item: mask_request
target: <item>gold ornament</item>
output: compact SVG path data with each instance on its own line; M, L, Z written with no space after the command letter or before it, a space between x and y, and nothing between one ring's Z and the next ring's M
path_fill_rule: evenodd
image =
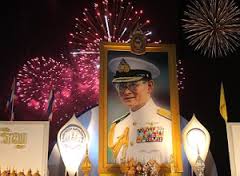
M37 172L32 175L34 176L41 176L39 173L38 169Z
M121 148L123 147L121 146L125 146L128 147L128 136L129 130L128 126L127 129L126 127L122 135L118 138L117 142L114 143L113 141L114 133L116 125L116 123L112 124L109 131L108 140L108 147L111 148L114 158L117 158L118 154L119 153Z
M126 73L130 71L130 69L131 69L129 64L123 59L122 59L119 64L118 67L118 72L121 72L119 73L125 72Z
M9 171L7 170L6 170L2 172L1 176L8 176L9 175Z
M25 176L24 171L22 171L18 173L17 176Z
M123 174L127 176L143 175L156 176L169 176L173 173L171 173L170 164L168 163L164 164L160 164L155 160L150 160L146 163L144 164L140 162L136 162L136 161L132 159L128 160L128 161L120 163L120 169Z
M17 174L14 169L13 170L10 174L10 176L17 176Z
M29 169L26 176L32 176L32 172L31 169Z
M81 165L81 169L84 174L84 176L88 176L90 171L91 171L91 167L92 167L88 154L88 149L87 147L86 154L86 155Z
M143 32L140 28L141 27L137 26L132 35L131 38L130 47L131 45L131 52L135 54L140 55L144 54L146 49L146 38Z

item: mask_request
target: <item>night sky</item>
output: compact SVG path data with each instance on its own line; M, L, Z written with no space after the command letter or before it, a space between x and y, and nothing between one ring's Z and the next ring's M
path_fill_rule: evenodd
M182 116L189 120L191 119L193 113L210 132L212 139L210 148L215 159L219 173L224 176L229 175L228 156L228 152L226 140L225 124L219 113L219 106L220 84L223 81L225 92L229 121L239 121L240 117L240 99L239 72L240 46L234 54L229 54L229 56L215 59L201 56L199 52L195 52L192 47L189 47L185 41L181 26L181 21L185 7L185 2L182 0L167 0L163 1L155 0L137 0L134 4L137 9L144 9L145 17L151 20L151 28L154 38L161 39L163 43L175 43L177 50L177 57L183 61L184 71L186 79L184 82L184 89L180 93L180 111ZM7 5L1 5L1 31L0 35L1 39L0 78L1 83L0 92L0 120L7 120L6 113L3 112L10 90L12 79L17 73L19 68L29 59L40 56L59 58L60 54L68 52L68 34L72 31L75 17L79 17L83 8L90 5L95 1L85 0L49 0L33 1L29 0L19 1L5 2ZM235 1L240 5L240 0ZM15 118L18 119L18 114Z

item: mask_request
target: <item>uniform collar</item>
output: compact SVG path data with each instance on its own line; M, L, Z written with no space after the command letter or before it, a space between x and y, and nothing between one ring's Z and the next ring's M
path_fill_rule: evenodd
M130 114L133 116L141 116L151 113L156 113L156 110L157 106L152 99L153 98L150 98L145 105L136 111L134 111L134 112L130 110Z

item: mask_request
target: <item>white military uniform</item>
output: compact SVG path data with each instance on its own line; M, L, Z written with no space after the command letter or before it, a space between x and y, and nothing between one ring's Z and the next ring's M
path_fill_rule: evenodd
M136 111L132 112L132 111L123 119L117 122L113 132L113 143L117 143L120 136L123 135L124 131L128 128L128 138L127 136L128 141L126 145L122 145L121 148L117 154L116 161L118 163L131 159L145 163L151 159L155 160L159 163L165 163L169 162L170 156L173 153L172 148L172 133L171 120L168 118L160 115L159 111L159 107L154 103L151 98L143 107Z

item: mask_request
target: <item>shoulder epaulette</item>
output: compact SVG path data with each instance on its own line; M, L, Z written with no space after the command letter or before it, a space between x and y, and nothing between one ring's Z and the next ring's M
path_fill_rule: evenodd
M116 123L117 124L126 118L130 113L129 111L128 113L127 113L119 118L118 118L111 123Z
M171 117L171 112L168 110L164 108L159 107L157 111L157 114L162 116L169 120L173 119Z

